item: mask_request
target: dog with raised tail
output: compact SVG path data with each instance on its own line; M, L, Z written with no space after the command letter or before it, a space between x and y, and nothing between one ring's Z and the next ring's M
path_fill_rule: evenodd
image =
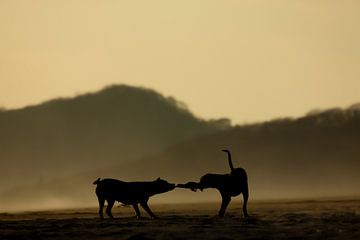
M195 182L189 182L185 184L179 184L175 187L182 188L186 188L195 191L198 189L202 190L208 188L215 188L220 192L222 199L221 207L218 214L220 217L224 216L226 209L230 202L232 197L239 196L242 192L243 196L243 215L248 218L247 205L249 195L247 173L243 168L234 168L233 165L230 151L226 149L222 150L222 151L227 153L228 157L228 161L231 171L229 174L216 174L210 173L202 176L199 183Z

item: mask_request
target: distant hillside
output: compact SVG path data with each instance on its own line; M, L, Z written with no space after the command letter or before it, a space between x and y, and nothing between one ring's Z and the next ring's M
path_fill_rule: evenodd
M34 192L39 193L40 198L36 198L33 202L37 203L42 200L47 203L49 199L62 200L71 204L96 204L92 181L99 177L112 177L127 180L151 180L159 176L177 183L198 180L204 174L209 172L220 173L227 173L229 169L225 154L219 150L226 148L232 149L234 165L243 167L248 171L251 199L278 198L309 198L347 196L360 196L358 184L360 180L360 109L355 105L346 110L336 109L313 112L299 119L281 119L253 125L237 126L231 129L205 136L199 136L183 142L174 144L161 153L139 158L135 161L125 163L109 168L96 169L64 179L60 179L26 188L14 189L6 194L3 202L8 204L13 199L27 199L32 202ZM162 196L156 197L154 201L205 201L218 199L218 192L209 190L202 193L193 193L189 191L179 189Z
M138 163L109 169L107 173L112 176L119 177L133 178L133 176L146 176L154 178L158 175L177 182L184 182L197 179L204 174L210 172L227 173L229 169L226 159L226 155L219 150L228 148L232 150L235 165L244 167L248 171L252 197L257 198L285 198L350 196L355 195L360 196L360 191L357 183L360 182L360 109L355 105L345 110L339 109L332 109L311 114L297 119L279 119L263 123L240 126L208 136L195 138L187 142L173 145L160 155L145 159ZM181 191L177 197L181 197L183 193ZM162 165L161 170L155 167ZM202 198L200 193L196 198ZM207 199L206 193L203 197Z
M171 159L167 167L177 172L186 172L186 175L175 175L178 180L198 178L202 173L211 172L227 172L228 168L225 155L218 150L227 147L232 150L235 163L233 164L246 168L249 174L252 196L256 198L297 198L306 197L310 198L360 195L360 191L357 183L360 182L360 108L350 108L346 110L333 109L306 116L298 119L280 119L258 124L234 127L233 129L207 137L201 137L190 141L186 144L182 144L170 147L164 155L163 159ZM191 166L181 171L182 166Z
M128 162L141 157L159 153L170 145L202 135L213 133L230 126L226 126L226 121L217 121L207 122L194 116L184 105L172 98L167 98L152 90L119 85L108 87L98 92L83 95L72 98L52 100L36 106L32 106L17 110L0 111L0 155L1 165L0 172L1 190L24 183L38 183L45 182L55 177L67 176L79 172Z

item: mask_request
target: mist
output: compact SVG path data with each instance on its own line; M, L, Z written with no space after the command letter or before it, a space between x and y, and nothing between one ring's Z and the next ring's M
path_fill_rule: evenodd
M184 104L173 98L166 97L150 89L132 87L122 85L108 87L98 92L90 93L67 99L56 99L38 105L16 110L4 110L0 112L0 156L1 162L0 211L15 211L37 209L84 207L96 206L97 202L92 182L99 177L120 179L124 181L152 181L159 177L173 183L182 183L199 180L201 176L207 173L230 173L226 157L220 150L226 147L232 151L234 166L245 168L249 175L250 200L275 199L293 199L302 198L311 199L339 197L359 197L360 193L355 183L359 182L360 159L360 109L356 104L346 109L334 109L312 112L298 119L285 118L254 124L232 126L229 119L204 120L191 113ZM184 189L176 189L168 193L154 197L151 201L155 203L170 203L219 201L219 193L214 190L207 190L195 193Z

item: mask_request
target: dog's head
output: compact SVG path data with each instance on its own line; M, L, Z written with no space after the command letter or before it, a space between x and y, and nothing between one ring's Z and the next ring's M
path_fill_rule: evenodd
M168 183L167 181L160 178L159 178L152 182L155 184L153 185L156 192L157 193L162 193L170 191L174 189L175 188L175 184L171 183Z
M202 191L206 188L212 187L217 184L217 174L205 174L205 175L201 177L200 181L197 187L199 189Z

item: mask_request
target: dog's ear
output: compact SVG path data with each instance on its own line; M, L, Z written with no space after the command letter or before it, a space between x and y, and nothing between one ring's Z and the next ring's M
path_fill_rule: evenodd
M96 185L100 182L101 178L98 178L97 180L92 183L95 185Z
M160 181L161 179L159 176L156 181Z

